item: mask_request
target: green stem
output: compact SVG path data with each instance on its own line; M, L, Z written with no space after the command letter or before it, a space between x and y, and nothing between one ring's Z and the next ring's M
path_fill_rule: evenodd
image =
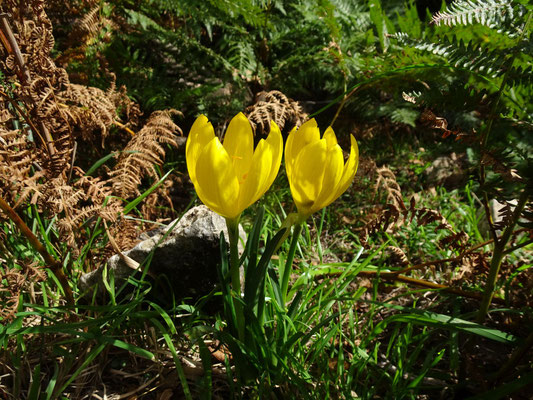
M478 313L477 320L478 323L483 323L491 303L503 258L505 254L505 248L511 236L515 226L519 219L521 213L527 202L528 198L527 188L525 188L521 195L518 203L514 211L512 220L505 230L502 235L495 243L493 254L491 261L489 273Z
M235 292L240 294L241 292L240 276L239 265L238 242L239 238L239 228L238 219L232 220L226 219L227 226L229 239L230 249L230 271L232 287Z
M240 269L238 245L239 239L239 217L232 219L226 219L230 248L230 272L233 297L236 299L234 305L236 316L237 329L239 340L244 341L245 335L245 323L243 306L241 300L241 288Z
M522 193L518 204L513 215L513 219L500 238L497 237L496 230L492 221L492 217L490 212L488 195L485 190L483 194L483 203L486 215L495 245L486 286L484 290L483 297L477 317L477 323L483 323L489 308L499 273L502 261L505 254L505 248L512 234L512 232L528 199L527 187ZM487 146L488 138L491 132L503 92L507 83L509 73L516 57L516 53L511 55L507 62L507 67L494 102L491 109L486 127L481 137L481 153ZM521 34L517 42L520 43L527 33L533 14L529 12ZM485 185L486 172L484 164L480 162L480 185Z
M283 304L286 305L286 298L288 287L288 285L294 257L296 250L298 241L302 228L303 221L294 225L293 235L290 246L289 251L285 265L281 282L281 289Z
M481 135L480 149L482 157L486 149L489 136L491 133L494 121L498 114L498 108L506 86L510 72L516 58L516 51L508 59L505 67L505 71L495 99L492 105L491 110L488 116L488 121ZM498 239L490 211L488 193L484 189L482 199L483 205L488 223L491 236L497 246ZM516 43L520 43L528 34L529 25L532 19L533 14L529 11L527 19L523 27L522 32ZM484 163L480 162L480 178L479 178L481 186L485 186L486 174L486 168Z

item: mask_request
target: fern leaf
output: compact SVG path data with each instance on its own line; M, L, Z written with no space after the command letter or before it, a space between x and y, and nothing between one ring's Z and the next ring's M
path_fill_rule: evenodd
M459 25L470 25L475 22L492 28L495 27L503 21L507 21L513 18L514 11L511 0L460 0L454 2L443 12L437 12L432 18L432 23L439 25L443 24L448 26Z
M507 84L511 86L521 85L525 86L529 86L533 85L533 66L530 65L529 67L524 67L520 66L516 67L512 67L508 72L507 78Z
M522 32L522 24L525 13L525 9L519 4L514 3L512 0L459 0L454 2L443 12L437 12L432 18L432 23L439 25L445 25L449 26L460 25L471 25L475 23L481 24L505 34L510 37L518 37Z
M248 42L236 42L232 43L228 53L228 60L239 73L246 79L251 79L257 69L258 65L257 59L252 44Z
M417 40L409 38L406 34L400 33L390 36L397 39L400 43L417 49L422 51L426 51L445 58L449 64L459 68L464 68L474 72L482 73L489 76L499 76L506 67L508 53L512 53L512 49L501 50L497 49L489 50L471 43L466 43L454 37L451 41L444 37L439 44L422 40Z

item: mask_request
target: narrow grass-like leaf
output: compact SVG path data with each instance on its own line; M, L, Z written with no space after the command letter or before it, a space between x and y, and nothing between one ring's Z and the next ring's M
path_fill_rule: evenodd
M127 343L121 340L108 337L101 337L99 339L116 347L120 348L138 355L144 358L151 360L155 360L155 355L151 352L147 350L141 348L130 343Z
M105 348L108 345L104 343L100 343L100 344L92 349L88 354L84 356L84 360L82 364L76 370L65 382L60 388L57 393L58 394L63 393L68 386L83 372L86 368Z
M437 357L433 358L434 353L435 353L433 348L428 354L419 374L408 386L408 389L412 389L416 388L426 375L430 369L434 368L443 357L446 351L443 349L437 352Z
M295 344L296 341L300 341L301 343L305 343L317 332L324 326L328 324L332 320L340 316L338 312L331 315L324 319L306 334L299 332L296 333L290 337L283 347L283 351L290 352L291 347Z
M153 302L149 301L148 300L148 304L155 309L164 320L169 328L171 334L176 334L177 332L176 328L171 318L166 311L162 309L159 305Z
M192 397L185 374L180 360L170 336L162 325L156 318L149 319L153 325L159 329L172 355L176 369L182 388L184 395L187 400L192 400Z
M378 332L383 330L385 326L393 322L403 322L436 327L448 330L457 331L455 330L463 331L487 338L492 340L511 345L520 345L521 339L511 334L493 328L489 328L479 324L455 317L412 308L405 307L397 305L368 301L371 303L377 304L385 307L399 310L405 312L405 314L392 315L378 324L375 329Z
M121 152L113 152L103 157L97 161L89 168L85 174L87 176L89 176L94 172L101 166L107 162L109 160L113 158ZM133 151L130 152L133 153Z
M203 381L201 387L201 399L211 400L213 391L212 380L212 364L211 359L212 355L208 348L205 344L203 340L199 339L198 342L200 356L204 370L204 374Z
M50 400L52 397L55 387L57 383L57 379L59 374L59 367L57 363L58 362L54 362L54 372L48 383L45 393L45 400Z
M171 169L156 183L139 196L130 202L125 206L123 210L123 214L127 214L132 210L141 202L161 185L168 177L168 176L175 170Z
M31 377L32 381L30 387L27 397L28 400L37 400L39 399L40 391L40 385L41 383L40 378L41 369L40 364L37 364L34 368L34 370Z
M265 294L264 289L265 279L268 267L271 259L278 246L279 242L285 233L285 229L281 229L272 239L267 242L264 252L254 271L250 270L247 272L251 276L248 281L249 288L247 292L248 298L245 294L245 302L249 307L253 307L258 304L259 299L264 299ZM263 309L258 310L258 315L262 315Z

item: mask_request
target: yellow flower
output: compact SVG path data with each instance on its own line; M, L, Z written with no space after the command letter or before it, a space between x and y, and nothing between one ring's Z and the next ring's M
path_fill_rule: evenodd
M199 116L194 123L189 134L186 146L186 159L189 175L202 202L212 210L224 217L231 220L237 219L244 210L259 199L269 188L277 175L281 161L283 149L283 140L278 126L272 121L271 130L267 139L261 139L254 152L254 140L251 125L244 114L240 113L231 120L222 145L215 135L212 125L204 115Z
M297 131L295 127L289 134L285 147L285 166L293 198L298 210L300 219L304 220L313 213L329 205L343 193L350 185L357 171L359 155L356 139L351 134L351 152L345 164L342 151L338 144L333 128L329 126L320 140L320 133L315 120L311 119L303 124Z

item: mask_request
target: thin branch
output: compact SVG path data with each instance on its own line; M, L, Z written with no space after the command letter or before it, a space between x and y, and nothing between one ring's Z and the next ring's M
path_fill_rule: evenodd
M30 127L32 130L32 132L36 132L36 133L40 139L43 145L47 145L45 140L42 136L39 129L34 125L32 120L31 119L28 115L28 114L23 111L16 102L15 100L10 97L5 93L1 90L0 91L0 96L4 97L16 110L22 117Z
M531 239L527 241L514 246L504 251L503 254L506 255L511 253L519 249L529 245L533 243L533 239Z
M346 102L361 86L356 86L356 87L352 89L349 93L345 94L337 110L335 115L332 120L330 124L330 126L333 126L334 123L338 117Z
M0 209L6 213L10 220L12 220L22 233L28 240L31 246L40 253L48 267L58 280L65 294L68 304L74 304L73 295L65 275L64 275L61 262L53 258L48 252L45 247L34 234L20 217L15 210L11 208L7 202L0 196Z
M120 122L116 120L114 120L113 123L122 129L123 129L127 132L132 136L135 136L135 132L133 131L125 125Z
M525 206L529 197L528 188L524 188L521 194L517 205L513 213L511 223L508 225L499 239L495 244L490 266L489 274L487 278L487 282L484 289L483 296L478 313L477 318L477 323L483 323L489 308L493 296L501 265L504 255L505 247L509 241L513 233L514 228L520 217L521 213Z
M371 278L381 278L390 281L397 281L413 285L430 289L435 289L467 298L470 298L478 300L482 300L482 293L465 291L461 289L435 283L428 281L412 278L392 272L370 271L362 271L357 274L360 276ZM338 271L328 273L315 276L315 279L322 279L329 276L336 276L343 273L339 271ZM506 304L506 300L498 297L493 297L490 301L500 304Z

